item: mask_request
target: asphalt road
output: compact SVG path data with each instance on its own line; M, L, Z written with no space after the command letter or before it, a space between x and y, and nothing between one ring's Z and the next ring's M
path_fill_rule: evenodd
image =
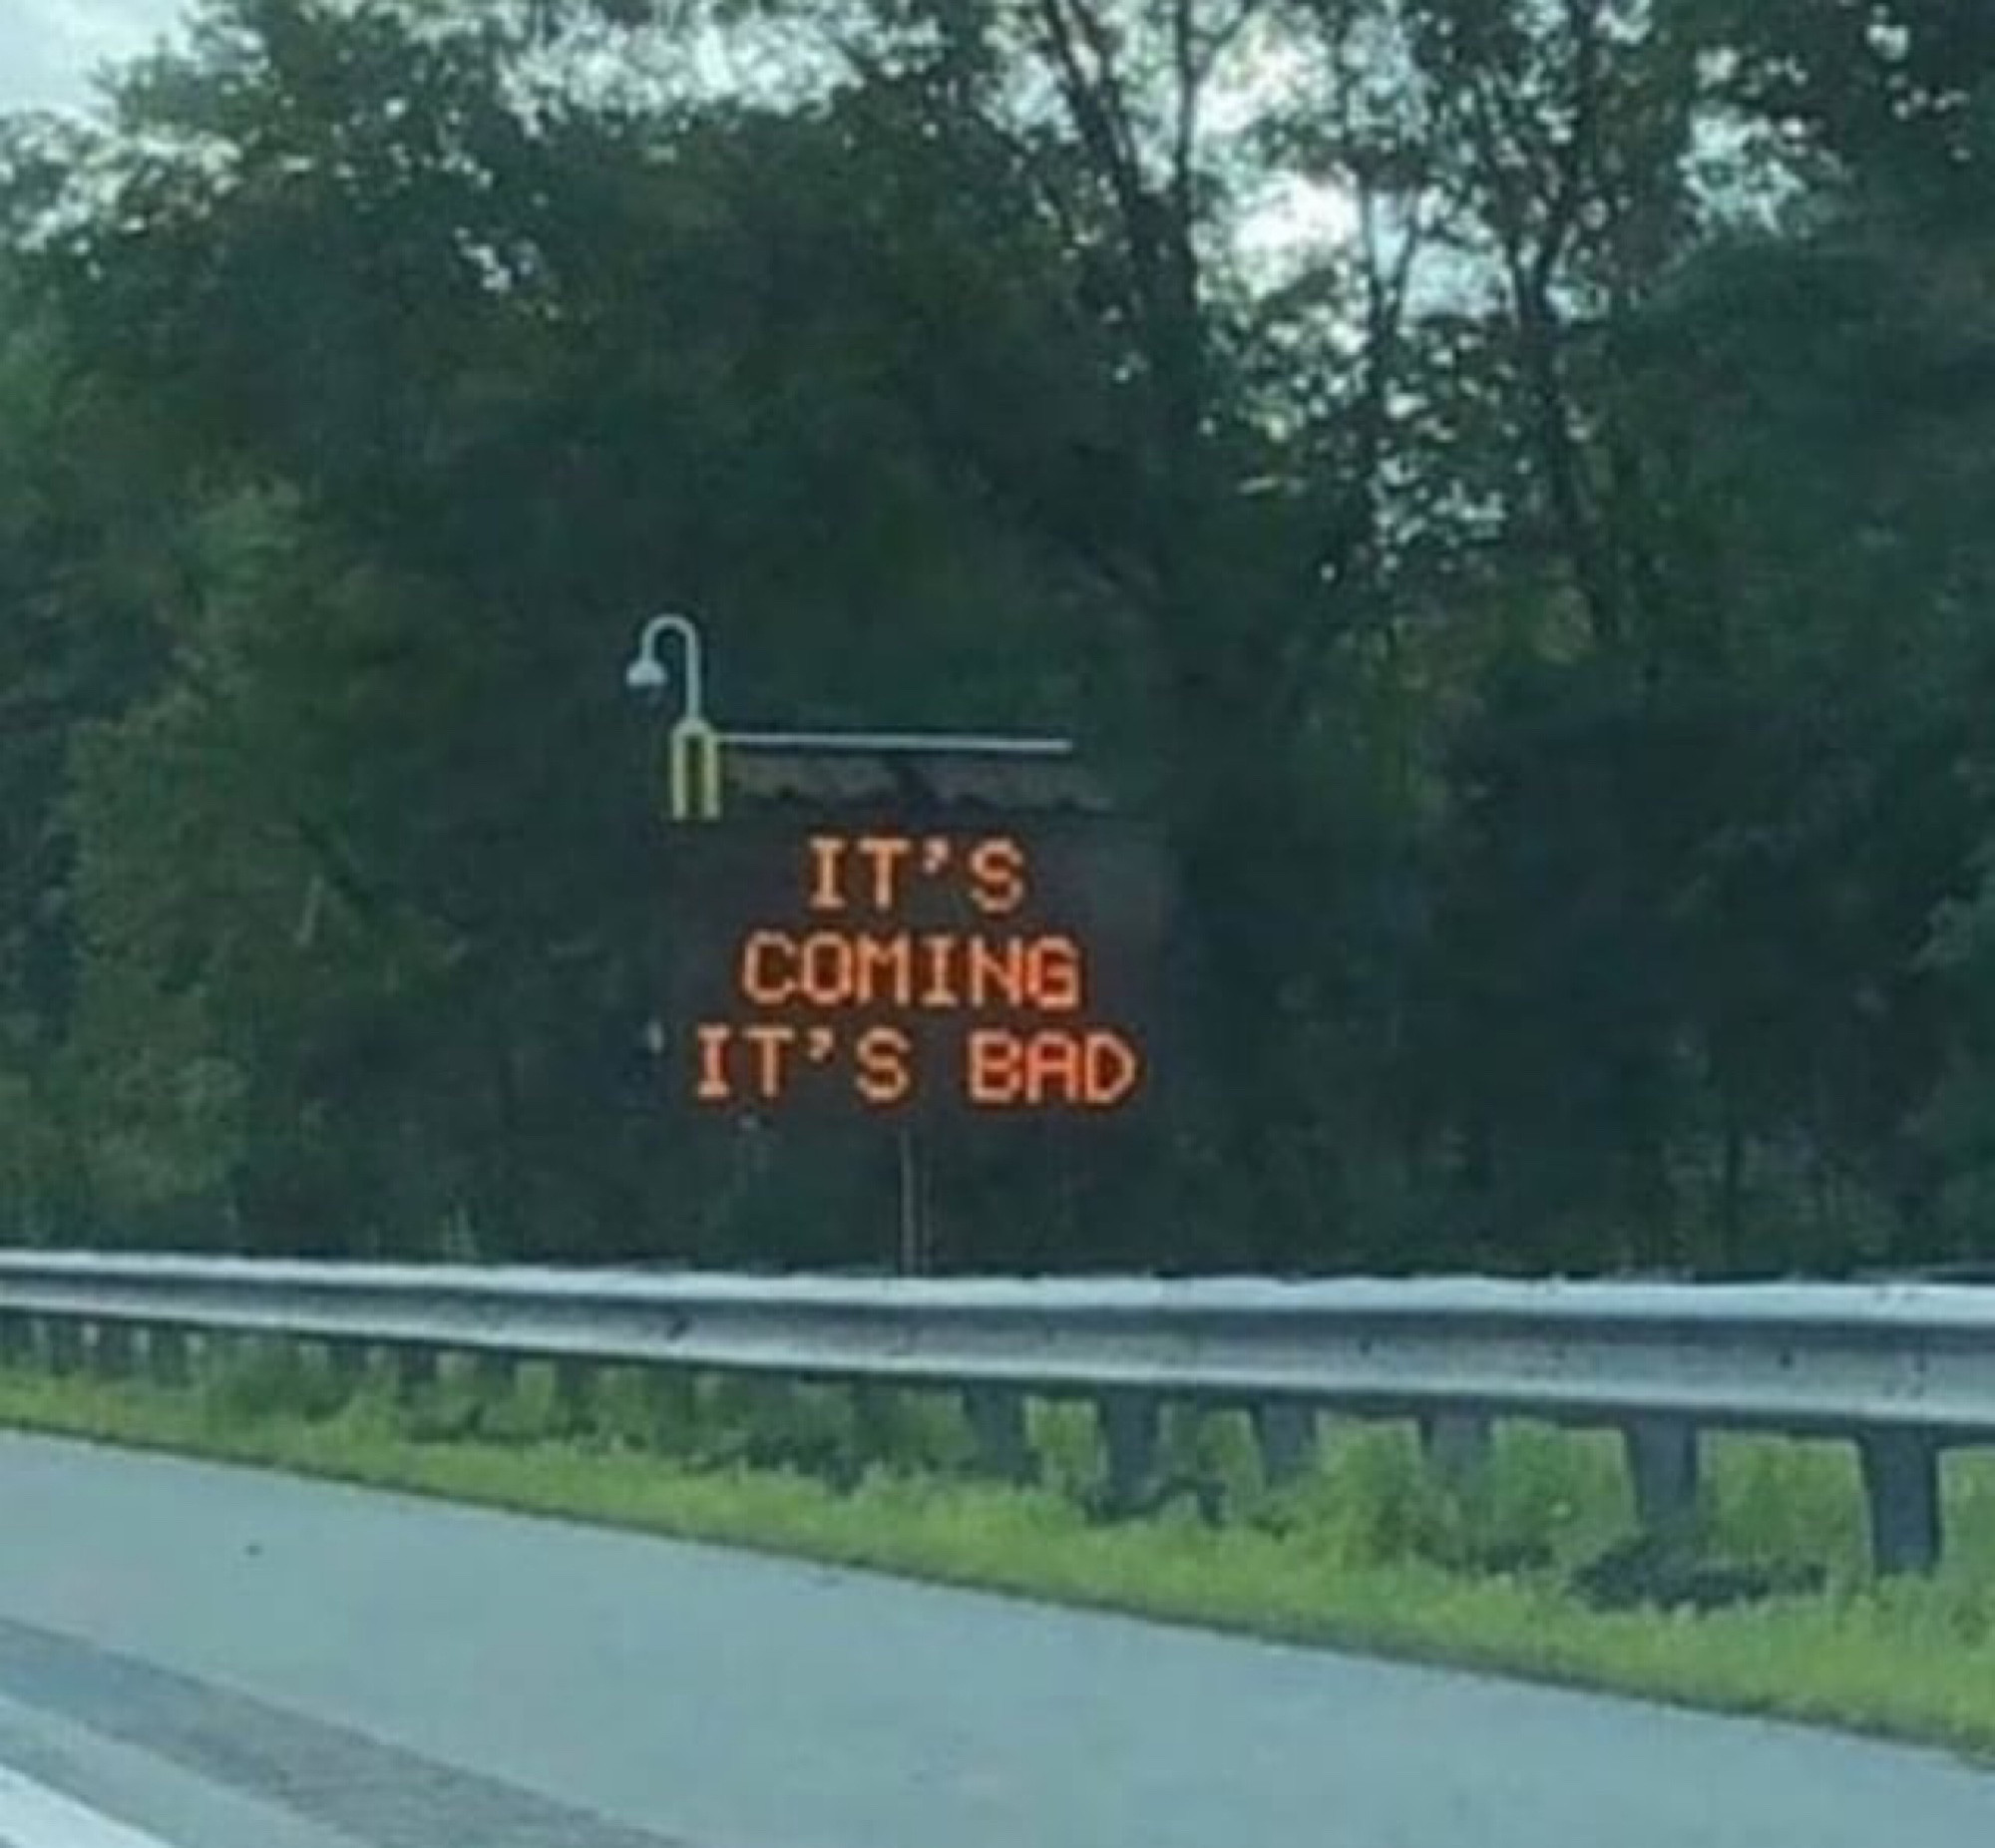
M0 1848L1984 1848L1995 1839L1995 1778L1943 1757L1809 1732L1182 1632L818 1568L213 1466L0 1434Z

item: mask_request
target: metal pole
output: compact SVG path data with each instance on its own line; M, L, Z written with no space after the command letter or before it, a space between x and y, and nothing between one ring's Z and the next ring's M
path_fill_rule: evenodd
M928 1150L919 1123L907 1120L896 1133L900 1155L900 1274L906 1278L925 1278L934 1267L934 1231L928 1217Z
M903 1275L916 1276L925 1272L926 1217L921 1152L915 1126L910 1122L903 1122L898 1131L900 1226L900 1270Z
M652 617L642 625L635 650L625 670L625 684L634 694L663 696L672 679L658 651L666 636L676 640L681 658L679 715L666 731L670 818L675 822L718 820L721 804L720 735L705 715L703 644L698 626L684 614L664 613Z
M683 665L683 702L680 716L698 723L705 720L702 640L697 626L684 615L669 613L651 617L643 626L629 679L633 686L643 684L636 676L643 668L659 669L658 648L661 637L669 633L679 642ZM661 687L664 683L661 674L653 683Z

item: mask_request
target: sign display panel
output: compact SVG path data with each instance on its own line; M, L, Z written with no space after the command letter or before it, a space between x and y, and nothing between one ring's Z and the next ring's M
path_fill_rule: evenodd
M838 818L824 823L749 821L687 831L673 843L667 941L670 1085L679 1102L711 1112L899 1116L1129 1112L1153 1090L1167 894L1163 856L1152 830L1118 819L1037 816L936 827Z

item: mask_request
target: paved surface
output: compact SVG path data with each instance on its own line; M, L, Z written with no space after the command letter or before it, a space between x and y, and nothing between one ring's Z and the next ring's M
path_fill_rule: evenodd
M0 1434L0 1842L7 1848L1984 1848L1995 1839L1995 1779L1941 1756L1417 1668L1393 1666L219 1467ZM52 1800L126 1834L47 1825Z

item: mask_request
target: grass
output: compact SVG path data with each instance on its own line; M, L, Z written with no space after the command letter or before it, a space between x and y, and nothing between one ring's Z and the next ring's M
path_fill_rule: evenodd
M1045 1480L1027 1492L968 1478L969 1437L951 1400L902 1394L857 1414L851 1394L754 1383L603 1374L584 1407L563 1396L550 1367L530 1366L503 1392L460 1365L406 1403L377 1375L351 1389L314 1358L275 1348L241 1348L206 1360L190 1386L0 1369L0 1424L193 1453L532 1512L758 1549L1306 1643L1327 1644L1939 1743L1995 1758L1995 1470L1983 1456L1949 1459L1949 1563L1934 1579L1875 1582L1866 1571L1854 1460L1839 1447L1740 1439L1712 1443L1697 1551L1705 1559L1811 1572L1818 1588L1718 1608L1600 1608L1580 1591L1588 1567L1631 1535L1626 1484L1611 1440L1506 1426L1485 1479L1460 1493L1434 1483L1405 1431L1337 1424L1313 1473L1279 1492L1262 1485L1244 1418L1174 1415L1166 1432L1164 1479L1177 1487L1144 1519L1103 1524L1087 1512L1102 1466L1084 1407L1034 1404L1031 1417Z

